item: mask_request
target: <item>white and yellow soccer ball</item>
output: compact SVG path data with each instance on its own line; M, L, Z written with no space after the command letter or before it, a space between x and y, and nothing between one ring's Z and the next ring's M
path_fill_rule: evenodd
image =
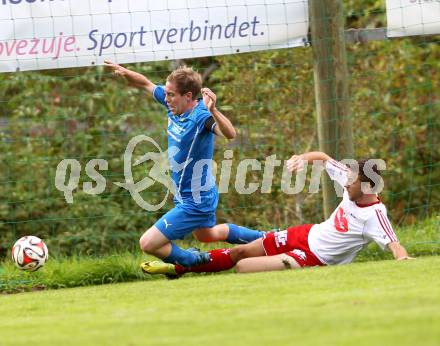
M32 272L37 270L44 266L44 265L48 259L48 249L45 243L39 238L35 236L25 236L17 240L12 249L12 259L17 267L22 270L28 271Z

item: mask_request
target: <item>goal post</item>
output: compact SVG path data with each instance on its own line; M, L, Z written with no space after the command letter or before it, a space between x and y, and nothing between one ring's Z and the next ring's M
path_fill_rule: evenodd
M353 146L352 123L349 108L348 76L346 52L345 47L344 20L342 1L338 0L314 0L309 2L309 7L313 62L316 110L319 145L320 150L337 159L352 158L354 153ZM327 175L323 175L322 181L323 193L323 214L327 218L335 208L338 202L333 184Z

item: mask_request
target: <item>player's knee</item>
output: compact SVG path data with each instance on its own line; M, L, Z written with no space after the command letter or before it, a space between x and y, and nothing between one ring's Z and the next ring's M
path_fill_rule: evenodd
M153 253L155 249L154 248L152 243L149 239L145 233L139 240L140 249L144 252L149 254Z
M243 259L251 256L249 253L247 246L243 245L238 246L234 247L231 250L230 255L234 262L238 263L239 261Z
M208 242L225 241L227 237L228 231L227 225L226 224L222 224L220 225L216 225L212 227L200 228L194 231L193 233L196 239L201 242Z

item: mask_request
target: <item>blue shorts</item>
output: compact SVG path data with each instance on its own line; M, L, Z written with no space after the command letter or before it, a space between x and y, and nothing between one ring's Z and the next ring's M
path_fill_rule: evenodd
M183 208L181 204L179 204L161 217L155 224L155 225L168 240L183 239L188 234L198 228L207 227L213 227L216 222L216 211L208 212L199 212Z

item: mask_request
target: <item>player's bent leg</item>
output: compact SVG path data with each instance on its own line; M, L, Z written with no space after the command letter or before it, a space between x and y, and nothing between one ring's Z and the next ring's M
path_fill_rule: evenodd
M202 242L210 242L225 241L231 244L246 244L251 242L262 237L264 232L257 230L253 230L242 226L238 226L234 224L220 224L213 227L197 228L193 233L196 238L197 239Z
M264 239L260 238L256 240L255 240L248 244L235 246L231 250L230 255L233 261L236 263L244 258L253 257L265 256L265 253L263 245L263 240Z
M193 231L193 234L195 238L201 242L205 242L209 243L210 242L225 241L228 235L229 229L227 224L218 224L220 225L216 225L213 227L209 227L199 228Z
M164 258L169 255L171 251L171 247L170 240L164 236L160 230L156 226L152 226L142 235L139 241L140 247L143 252L153 255L160 258Z
M217 249L209 251L210 261L202 265L192 266L181 266L177 265L173 268L167 268L163 267L162 271L168 273L173 270L179 275L189 272L201 273L202 272L217 272L231 269L239 260L247 257L264 256L265 252L263 247L263 243L262 239L258 239L248 244L240 245L230 249Z
M144 233L140 239L140 246L142 251L160 258L165 262L174 264L177 263L183 266L190 266L197 265L209 262L210 258L208 253L189 251L182 249L168 239L156 226L152 226L149 230ZM146 261L142 266L146 263Z
M301 267L293 258L285 254L279 254L281 255L269 256L264 256L241 259L236 265L236 271L239 273L262 272L267 271L276 271L288 269L296 269Z
M172 275L176 274L175 268L178 266L184 268L194 266L198 266L202 265L211 261L210 253L190 251L182 249L172 242L166 245L171 247L171 250L167 256L162 258L162 261L149 261L141 263L141 268L145 273L152 274L168 274Z
M234 224L227 224L228 228L228 232L227 236L226 241L231 244L246 244L263 237L264 233L263 231L250 229L243 226L239 226Z
M264 256L265 254L263 247L262 239L257 239L251 243L237 246L231 249L226 248L222 249L217 249L209 251L210 261L202 265L192 266L183 266L177 265L171 267L157 263L152 264L152 268L144 270L145 272L152 273L158 273L172 275L175 273L179 276L189 272L201 273L202 272L217 272L231 269L239 259L242 259L251 256Z

